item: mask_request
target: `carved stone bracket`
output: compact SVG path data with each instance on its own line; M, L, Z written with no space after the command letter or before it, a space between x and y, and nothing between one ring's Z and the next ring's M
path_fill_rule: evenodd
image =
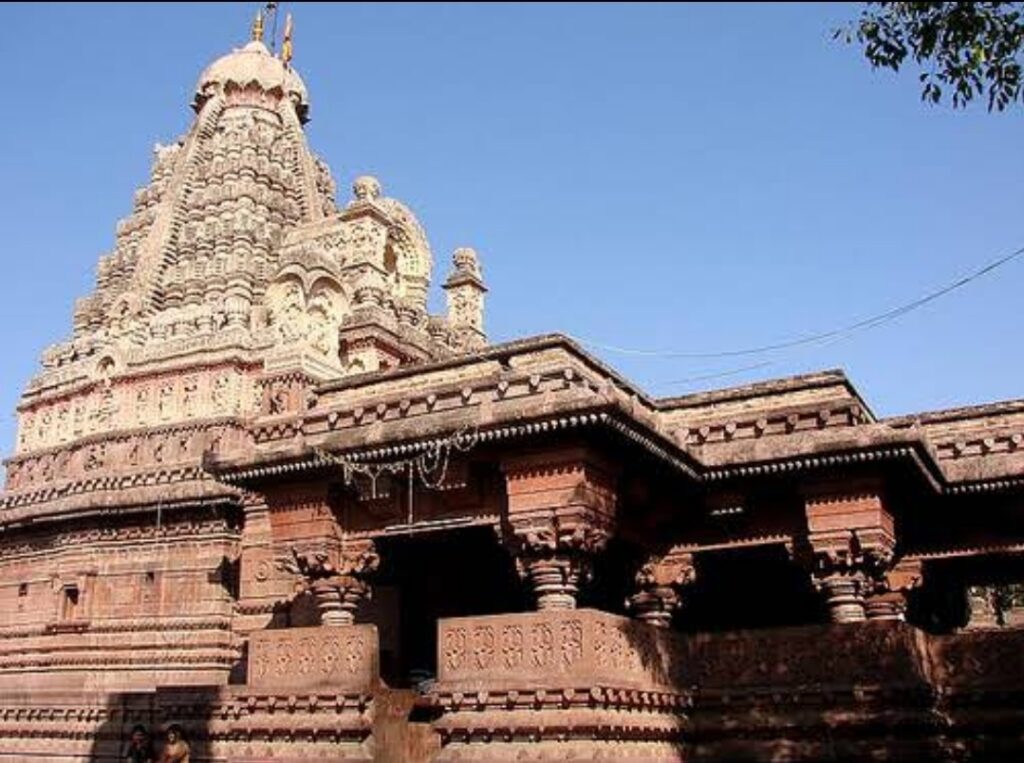
M634 578L638 591L627 599L626 605L635 615L639 619L657 627L669 627L674 613L681 605L683 601L682 590L695 581L696 575L693 554L673 549L662 555L652 555L641 567Z
M908 560L904 559L895 563L892 568L875 580L875 586L865 600L865 612L868 620L904 620L909 596L912 591L920 586L923 580L922 562L918 560Z
M825 485L807 495L805 506L808 528L805 562L809 567L814 585L822 593L832 621L841 623L867 620L866 599L885 585L885 574L892 568L895 545L894 521L882 499L881 484L866 482L853 492L847 490L836 492Z
M583 525L561 526L556 518L547 525L513 529L509 543L510 548L516 559L517 569L522 579L528 582L534 592L538 610L575 608L579 588L590 579L592 557L604 548L611 534L608 528Z
M866 603L867 597L878 590L892 564L894 542L891 536L857 531L842 531L828 534L819 534L811 537L811 572L814 585L823 595L832 621L842 623L867 620Z
M379 559L372 540L367 540L343 542L336 562L330 561L330 554L324 550L302 552L292 549L292 559L282 563L286 570L301 576L306 587L312 594L324 626L353 625L356 610L363 600L369 598L371 590L366 580L379 567Z

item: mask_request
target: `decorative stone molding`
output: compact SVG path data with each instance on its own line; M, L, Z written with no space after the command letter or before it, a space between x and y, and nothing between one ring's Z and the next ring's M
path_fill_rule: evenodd
M651 555L638 571L635 577L637 592L627 599L626 605L634 614L637 619L658 627L669 627L675 612L683 603L682 590L696 581L696 571L693 554L675 548L664 554Z

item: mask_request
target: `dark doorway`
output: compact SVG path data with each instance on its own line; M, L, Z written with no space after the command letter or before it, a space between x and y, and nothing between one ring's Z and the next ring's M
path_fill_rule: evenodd
M380 633L382 678L391 687L413 687L436 675L437 622L440 618L524 611L528 602L511 557L500 545L494 532L488 527L446 530L412 535L378 538L376 542L381 564L374 581L374 597L361 611L358 621L376 623Z
M712 631L790 626L822 622L826 619L821 599L814 590L808 572L791 560L781 544L704 552L696 556L697 580L684 596L684 608L677 621L686 631Z

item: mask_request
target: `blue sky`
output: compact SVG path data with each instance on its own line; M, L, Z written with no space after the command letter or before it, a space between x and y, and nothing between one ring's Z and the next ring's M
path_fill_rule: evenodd
M629 348L713 352L760 345L842 325L902 303L1024 245L1022 110L990 115L981 103L963 112L920 103L915 73L872 72L856 49L831 40L831 29L856 15L858 5L283 4L295 17L295 61L311 92L310 142L331 166L345 197L354 176L370 172L417 212L428 231L442 277L456 245L477 247L489 286L488 329L494 340L558 330ZM0 311L6 362L0 375L0 445L11 450L14 405L44 346L69 334L73 300L92 289L95 262L113 245L114 227L148 174L153 143L170 141L189 128L191 89L205 64L243 41L257 4L87 4L5 6L6 91L0 123L0 231L5 249ZM774 365L702 382L676 381L750 364L763 359L689 360L597 353L655 394L667 395L832 367L844 368L878 414L886 415L1022 396L1019 309L1023 259L913 314L835 344L770 356Z

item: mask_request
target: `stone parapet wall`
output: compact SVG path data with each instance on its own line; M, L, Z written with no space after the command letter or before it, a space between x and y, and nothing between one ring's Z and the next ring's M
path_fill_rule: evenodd
M329 687L334 690L367 690L378 682L378 634L374 625L353 625L333 628L321 627L258 631L252 634L249 641L248 686L253 689L306 690Z
M542 612L442 620L439 624L439 676L431 698L442 715L435 725L444 746L437 761L492 760L608 760L681 761L688 692L678 689L678 678L682 641L673 633L615 615L591 610L553 610Z
M455 690L471 690L481 683L501 682L519 687L541 687L554 681L571 684L582 680L589 685L606 684L632 689L667 690L679 683L675 674L684 640L672 631L654 629L635 620L594 610L578 609L449 619L441 620L438 625L439 645L438 683Z
M898 621L682 635L587 609L445 620L439 627L439 679L432 693L441 718L434 724L444 745L438 761L503 760L689 760L693 761L868 760L1012 760L1024 752L1024 629L1007 629L932 636Z

